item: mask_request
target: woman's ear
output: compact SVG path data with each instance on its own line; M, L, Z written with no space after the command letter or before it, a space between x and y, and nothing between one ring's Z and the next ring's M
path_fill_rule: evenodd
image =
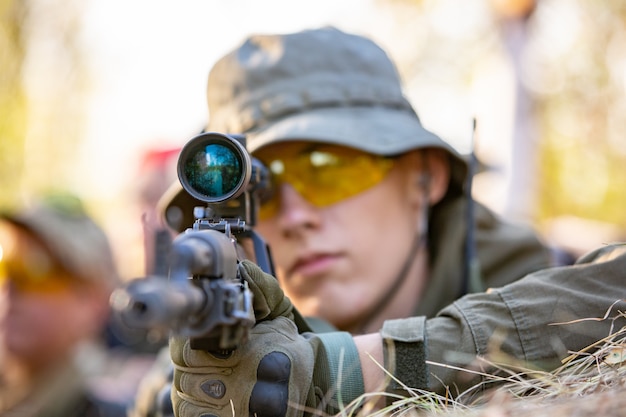
M444 151L440 149L428 149L424 151L426 155L426 164L425 168L428 170L431 182L429 188L429 200L431 207L437 203L444 197L448 190L450 180L451 172L450 160L448 154Z
M450 179L450 165L448 156L445 151L438 149L423 149L415 153L412 159L413 173L414 180L412 185L418 192L418 198L422 201L426 193L429 205L432 206L439 202L447 192Z

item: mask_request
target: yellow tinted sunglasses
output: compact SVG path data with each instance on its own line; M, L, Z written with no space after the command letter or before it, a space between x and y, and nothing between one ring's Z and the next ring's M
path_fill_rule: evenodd
M10 282L13 288L21 292L53 293L63 290L70 286L73 280L65 270L41 246L30 239L26 239L24 235L16 233L17 229L11 228L0 228L0 287Z
M10 281L14 288L20 292L37 293L52 293L62 291L71 286L73 281L64 270L58 267L44 264L30 264L18 259L0 259L0 286Z
M271 174L273 192L268 194L268 198L262 199L258 216L262 220L270 218L276 214L280 206L280 184L289 183L305 200L318 207L325 207L358 194L381 182L392 167L394 162L392 158L375 155L354 149L335 145L308 144L298 142L281 145L259 151L255 156L267 166Z

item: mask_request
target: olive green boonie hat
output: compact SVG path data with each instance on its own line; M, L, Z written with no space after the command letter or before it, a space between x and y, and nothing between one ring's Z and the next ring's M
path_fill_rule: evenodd
M207 131L246 134L247 149L252 152L272 143L291 140L306 140L343 145L380 155L396 155L416 148L437 147L456 153L447 143L422 126L416 113L403 94L400 79L394 64L380 47L367 38L346 33L330 27L282 35L259 35L250 37L239 47L219 60L210 72L207 89L209 115Z

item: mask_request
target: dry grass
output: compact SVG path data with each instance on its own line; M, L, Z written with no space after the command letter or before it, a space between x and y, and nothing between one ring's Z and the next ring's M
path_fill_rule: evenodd
M348 406L342 414L346 417L353 415L359 417L402 416L477 417L506 417L510 416L557 417L563 416L598 417L626 416L626 328L622 328L607 337L580 351L573 353L562 361L563 365L552 372L543 372L514 365L512 360L502 360L502 354L495 354L479 360L499 372L483 376L487 384L493 383L496 387L491 389L477 401L474 394L484 387L484 383L458 395L453 399L429 392L407 389L413 397L407 398L394 398L394 405L376 411L372 403L389 394L381 393L371 394L359 399L359 403L365 405L352 412L355 408Z

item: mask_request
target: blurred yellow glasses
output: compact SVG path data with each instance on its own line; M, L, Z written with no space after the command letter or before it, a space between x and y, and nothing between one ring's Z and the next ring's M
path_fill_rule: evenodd
M6 229L0 228L0 287L10 283L12 287L19 292L38 293L49 293L58 292L68 288L74 280L47 252L42 246L31 238L27 238L14 232L6 233Z
M24 259L0 259L0 285L4 285L10 281L11 285L19 292L38 293L49 293L58 292L66 289L71 286L72 280L67 273L57 266L50 265L46 262L38 263L24 262Z
M393 165L393 159L371 154L354 149L335 145L305 144L297 142L280 145L260 151L254 155L267 166L271 173L273 192L261 201L259 216L261 220L269 219L278 212L280 205L280 184L288 182L305 200L318 207L328 206L367 190L382 181Z

